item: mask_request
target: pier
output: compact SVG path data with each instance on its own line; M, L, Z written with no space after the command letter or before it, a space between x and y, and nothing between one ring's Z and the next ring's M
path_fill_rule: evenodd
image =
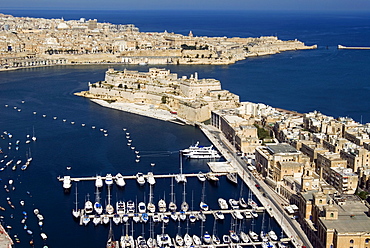
M76 177L74 178L70 177L69 180L73 182L86 181L94 181L98 178L95 176L92 177ZM154 173L153 177L156 179L165 178L172 178L176 177L177 174L173 174L161 175L157 174L156 176ZM217 177L226 175L229 173L225 172L221 172L217 173L210 172L203 175L211 177L213 176ZM135 179L137 178L136 175L124 176L123 177L124 180L129 179ZM193 174L181 174L184 175L186 177L196 177L199 175L195 173L191 173ZM64 177L58 176L57 179L61 182L63 182L66 176ZM101 179L104 180L107 178L105 176L101 176ZM143 175L145 179L148 179L148 175ZM113 176L112 177L115 181L116 177L117 176Z

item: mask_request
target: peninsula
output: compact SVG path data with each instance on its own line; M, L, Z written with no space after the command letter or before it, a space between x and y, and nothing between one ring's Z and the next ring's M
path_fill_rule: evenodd
M282 41L275 36L266 36L245 38L237 37L230 38L226 37L218 37L196 36L190 31L188 35L184 35L166 32L140 32L138 28L132 24L119 25L108 23L100 23L97 19L87 20L83 18L76 20L52 19L21 17L14 17L10 15L0 14L0 69L6 69L63 64L117 63L138 64L230 64L248 57L274 54L289 50L315 49L317 45L307 46L302 42L297 40Z

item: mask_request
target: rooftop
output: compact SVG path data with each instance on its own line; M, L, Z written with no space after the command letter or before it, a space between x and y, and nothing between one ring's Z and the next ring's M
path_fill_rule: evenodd
M282 153L294 153L298 154L300 152L293 147L288 144L283 144L285 143L280 144L281 143L277 144L270 144L266 146L270 152L271 154Z

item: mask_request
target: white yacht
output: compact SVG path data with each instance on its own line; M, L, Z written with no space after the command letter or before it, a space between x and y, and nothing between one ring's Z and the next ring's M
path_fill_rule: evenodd
M115 177L115 181L118 186L123 187L124 187L126 183L121 173L117 173L117 175Z
M220 209L225 209L223 210L228 209L228 205L226 200L223 198L218 198L218 203L220 207Z
M198 180L202 182L206 181L206 177L203 172L199 171L199 173L197 175Z
M249 237L248 236L245 232L241 231L240 233L240 237L243 243L249 243L250 241Z
M147 176L147 180L150 185L154 185L156 182L156 181L152 172L148 172Z
M213 145L207 147L203 146L199 146L199 142L197 142L194 146L190 146L189 148L181 150L182 155L188 158L219 158L221 157L216 150L213 149Z
M127 213L135 213L135 203L131 200L130 199L127 203L126 209L127 211Z
M105 180L105 184L106 182L107 186L111 186L113 183L113 176L111 174L107 174Z
M208 211L209 210L209 206L204 202L202 202L204 201L200 202L200 209L204 211Z
M206 231L203 236L203 240L205 244L210 244L212 240L212 238L210 234Z
M231 207L231 208L235 210L235 209L239 209L239 204L237 200L231 198L229 199L229 203Z
M160 199L158 203L159 212L165 212L167 207L166 204L166 202L162 199Z
M213 213L213 214L216 220L217 219L222 220L226 217L224 215L221 211L217 211Z
M88 199L85 203L84 209L86 214L91 214L93 211L93 206L92 202ZM87 197L89 198L89 194Z
M63 179L63 187L65 190L69 190L71 188L72 184L71 185L71 180L70 176L64 176Z
M99 188L103 186L103 181L101 176L99 175L97 176L96 177L95 186Z
M122 215L126 213L126 209L125 202L121 200L117 202L116 203L116 210L119 215Z
M136 178L139 185L142 186L145 184L145 179L143 173L139 172L136 174Z
M138 209L139 213L146 213L146 204L144 202L140 202L138 205Z
M276 234L273 230L271 230L268 232L268 236L274 241L277 241L278 239L277 235Z

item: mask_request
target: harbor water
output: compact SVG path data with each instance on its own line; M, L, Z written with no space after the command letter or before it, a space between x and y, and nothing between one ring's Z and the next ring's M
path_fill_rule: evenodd
M24 162L29 156L33 158L28 168L22 172L19 165L15 170L8 166L0 173L1 183L0 205L6 209L0 212L3 225L12 227L9 231L11 236L18 235L21 243L15 245L22 248L33 238L36 246L41 247L45 243L50 247L104 247L108 236L109 225L94 226L91 222L85 228L72 218L71 210L75 207L75 182L69 194L65 194L57 177L67 175L78 177L112 174L134 175L139 171L145 173L152 171L156 174L179 174L179 150L199 141L202 146L211 144L198 128L165 122L102 107L84 98L73 96L75 92L87 89L87 83L103 80L107 65L80 65L25 69L0 73L0 132L5 138L0 140L2 167L11 159ZM222 16L223 23L209 12L205 22L200 13L184 13L174 16L168 13L167 18L174 20L169 23L162 13L143 15L128 12L123 14L105 12L43 12L7 11L15 16L62 17L72 19L83 17L118 23L134 23L143 31L172 31L186 34L191 29L195 35L224 36L242 36L277 35L282 39L298 39L310 45L319 44L318 50L284 52L276 55L252 58L230 65L220 66L200 65L194 66L172 65L164 66L180 76L193 74L196 70L201 78L215 78L220 80L223 88L240 95L242 101L262 102L277 107L303 112L319 110L326 114L336 116L349 116L364 122L370 121L370 108L368 102L369 51L336 50L336 45L365 46L369 35L370 18L362 15L335 15L329 22L327 16L319 15L314 20L312 15L273 15L265 20L258 16L225 12ZM249 191L245 186L231 184L225 177L221 177L217 185L206 182L204 196L211 209L218 209L217 198L238 198L241 191L246 199ZM281 231L276 221L266 216L263 224L261 214L255 222L247 221L235 226L229 215L223 222L217 222L217 232L220 237L234 228L261 230L262 225L275 230L279 236ZM135 180L129 180L123 189L113 186L111 193L112 203L118 200L149 201L149 186L139 187ZM202 185L195 177L189 179L185 190L187 202L197 210L202 196ZM168 204L171 198L171 179L158 179L153 191L155 203L163 197ZM78 184L78 205L81 209L89 193L90 201L95 199L94 182L82 181ZM183 167L184 173L196 173L209 170L205 160L184 160ZM200 234L202 229L199 221L195 224L180 223L180 233ZM134 224L128 231L134 230L136 236L143 234L149 238L149 224ZM176 202L179 208L184 192L182 185L174 183ZM149 66L109 65L118 70L126 68L147 71ZM171 222L164 230L172 236L179 232L178 223ZM117 240L127 229L126 225L113 226L114 235ZM202 231L213 232L213 216L208 216ZM41 229L33 211L37 207L45 218ZM135 149L140 152L140 161L136 163L136 154L127 144L127 131ZM107 198L107 188L101 191L103 206ZM26 143L27 135L34 135L38 140ZM49 237L44 242L40 236L41 231ZM157 234L162 232L160 224L154 228ZM27 220L23 224L24 215L23 211L27 212ZM33 234L27 234L24 224ZM7 196L16 209L8 204ZM18 203L22 200L26 203L23 207ZM11 139L3 132L12 133ZM293 26L291 20L297 20Z

